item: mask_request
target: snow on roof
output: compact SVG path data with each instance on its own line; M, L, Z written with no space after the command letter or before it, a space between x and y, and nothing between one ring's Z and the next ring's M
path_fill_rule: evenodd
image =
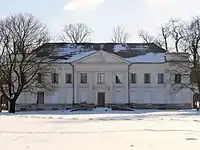
M139 51L145 51L149 50L150 46L148 45L138 45L133 48L129 48L132 50Z
M129 50L130 52L130 50L135 51L145 51L149 50L150 46L148 45L137 45L133 47L130 47L126 44L117 44L119 45L115 45L114 48L114 52L116 53L121 51L125 51Z
M93 50L92 51L84 52L82 52L73 56L67 60L65 61L69 63L72 62L76 61L88 56L89 55L93 54L94 53L98 51Z
M85 51L89 51L89 49L85 49L83 46L76 46L68 44L67 46L63 48L59 48L57 54L57 56L74 55L81 52Z
M126 58L126 60L132 62L132 63L137 62L141 62L152 63L161 62L165 62L165 53L147 53L147 54L134 57L128 58Z
M73 53L74 52L78 50L74 48L65 47L67 48L60 48L58 51L57 56L62 56Z
M114 52L116 53L120 51L124 51L128 49L127 48L126 45L124 45L118 44L120 45L115 45L114 48Z

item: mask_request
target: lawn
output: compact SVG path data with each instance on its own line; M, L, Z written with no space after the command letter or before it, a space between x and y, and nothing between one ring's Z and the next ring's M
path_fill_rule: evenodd
M104 108L92 111L80 111L76 112L62 111L40 112L23 112L12 115L5 113L0 113L0 141L1 149L12 150L56 150L152 150L170 150L168 149L177 150L187 150L193 148L198 149L200 142L200 112L196 112L195 110L181 110L177 111L157 110L136 110L132 112L109 111L104 111Z

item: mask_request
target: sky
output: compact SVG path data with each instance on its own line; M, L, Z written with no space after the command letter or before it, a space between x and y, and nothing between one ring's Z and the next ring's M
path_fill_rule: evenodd
M78 23L84 23L94 30L91 36L91 41L96 42L111 42L112 31L115 26L119 25L124 28L128 32L130 33L130 37L129 42L140 42L140 37L139 39L138 32L142 29L148 31L150 34L155 35L157 34L160 26L166 22L171 18L175 18L187 20L198 15L200 16L200 10L199 8L200 4L200 0L2 0L0 7L0 18L7 16L12 13L21 13L26 12L31 13L40 20L47 25L53 38L54 37L58 36L61 32L65 24Z

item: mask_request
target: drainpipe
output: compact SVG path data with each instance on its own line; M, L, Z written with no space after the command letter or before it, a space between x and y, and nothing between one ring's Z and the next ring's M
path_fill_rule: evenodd
M128 65L128 105L130 105L130 67L132 64L132 63Z
M71 62L70 65L71 65L73 70L72 75L73 80L72 84L73 92L73 97L72 106L74 109L75 99L75 77L74 79L75 75L74 76L75 72L74 66Z

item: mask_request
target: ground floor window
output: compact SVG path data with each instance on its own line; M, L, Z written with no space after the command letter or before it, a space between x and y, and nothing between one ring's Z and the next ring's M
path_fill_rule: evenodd
M72 74L67 73L66 76L66 83L72 83Z
M38 92L37 93L37 104L44 104L44 92L40 91Z

